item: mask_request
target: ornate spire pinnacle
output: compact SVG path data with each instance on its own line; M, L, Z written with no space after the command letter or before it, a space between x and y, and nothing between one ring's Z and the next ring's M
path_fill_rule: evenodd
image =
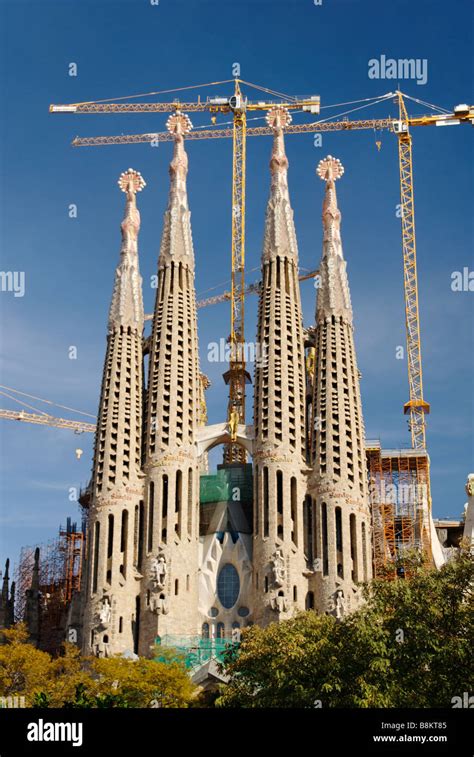
M340 230L341 214L338 208L335 181L342 177L344 170L340 160L329 155L324 159L320 161L316 170L317 174L326 184L322 215L324 236L323 237L323 256L332 254L336 254L343 258Z
M187 200L186 179L188 171L188 157L184 147L184 136L190 132L192 128L192 122L186 114L177 111L169 117L166 125L169 132L173 135L174 141L173 159L170 164L169 170L171 182L170 189L169 204L170 208L174 202L178 201L187 207Z
M185 259L190 266L194 266L194 258L190 220L190 213L188 205L186 179L188 170L188 157L184 147L184 136L192 130L192 123L186 114L176 111L167 121L168 131L173 135L174 141L173 157L169 167L170 179L170 189L167 209L165 214L159 261L159 268L173 261L178 262Z
M339 159L329 155L319 162L316 173L326 184L322 213L323 231L323 248L320 269L321 285L318 291L316 318L317 322L332 315L339 316L348 322L352 322L352 312L349 289L346 271L346 264L343 254L340 228L341 222L341 214L338 208L335 181L342 177L344 169Z
M8 557L5 564L5 569L3 577L2 593L1 596L2 600L7 601L8 599L9 574L9 566L10 562Z
M270 162L270 168L272 179L272 191L279 190L283 192L288 192L287 174L288 166L289 165L285 150L284 137L284 129L291 123L292 119L291 115L286 109L279 107L275 107L267 112L266 120L269 127L273 129L274 135L272 154Z
M290 256L297 259L298 254L296 237L289 195L287 174L288 170L288 161L285 150L284 139L284 128L291 123L291 115L283 107L275 107L268 111L266 119L269 126L273 129L274 135L272 154L270 161L271 182L270 195L267 205L263 249L263 261L278 256Z
M121 226L122 241L119 264L117 268L112 299L109 316L109 333L113 333L119 326L129 326L133 329L141 331L143 327L142 279L139 273L138 254L138 234L140 227L140 215L136 205L136 193L143 190L146 184L139 172L130 168L122 173L118 181L119 188L127 195L124 216Z
M33 572L32 571L31 589L37 591L39 590L39 564L40 550L38 546L35 550Z

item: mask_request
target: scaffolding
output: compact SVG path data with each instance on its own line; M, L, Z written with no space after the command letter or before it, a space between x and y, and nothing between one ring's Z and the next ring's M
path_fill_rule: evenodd
M182 657L186 667L190 672L194 672L211 659L215 659L219 662L223 662L225 653L231 649L238 646L239 642L231 638L226 637L216 638L204 638L198 636L163 635L165 636L156 638L157 654L154 660L168 662L169 658L165 655L160 655L158 647L176 650L178 655Z
M425 450L405 449L382 450L379 442L367 442L366 450L369 478L369 491L372 514L374 577L392 577L406 575L409 570L409 559L415 551L428 561L432 561L430 528L429 483L429 460Z
M58 537L44 544L22 547L19 562L15 572L16 587L15 622L25 621L26 593L31 586L33 572L35 549L39 548L40 633L38 646L46 651L55 653L64 639L64 630L67 615L74 593L80 590L82 574L85 539L85 522L79 527L67 517L66 528L60 525Z

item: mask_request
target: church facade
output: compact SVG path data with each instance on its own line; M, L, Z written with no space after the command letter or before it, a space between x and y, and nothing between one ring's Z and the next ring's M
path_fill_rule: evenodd
M139 173L129 168L118 181L127 199L121 227L122 243L111 303L91 481L88 490L87 550L82 588L71 614L70 626L79 627L83 653L104 656L128 652L149 656L157 639L238 639L242 627L287 619L304 608L341 617L360 604L359 584L372 576L372 536L364 445L364 430L348 280L342 247L336 185L344 171L339 161L330 156L320 162L317 171L324 183L322 252L319 267L314 326L304 329L298 277L298 247L289 192L284 130L290 119L284 109L274 108L268 116L274 133L270 167L270 189L265 222L256 342L260 355L253 378L253 425L207 424L203 411L205 378L200 370L194 277L196 266L186 185L188 163L184 141L192 123L179 111L167 121L174 140L168 204L164 218L151 337L143 340L144 318L138 248L140 217L135 198L146 184ZM214 446L233 442L244 448L247 462L222 464L212 477L206 473L206 453ZM144 353L148 354L148 374L144 375Z

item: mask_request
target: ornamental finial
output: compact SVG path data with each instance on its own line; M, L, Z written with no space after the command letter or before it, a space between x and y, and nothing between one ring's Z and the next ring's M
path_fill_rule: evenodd
M342 177L344 173L344 168L338 158L337 159L330 155L320 161L316 170L317 175L324 181L335 181Z
M269 110L266 116L266 121L269 127L274 130L283 129L290 125L292 121L292 117L288 110L280 106L276 106Z
M122 192L136 194L136 192L141 191L146 185L141 173L130 168L126 172L122 172L118 181L118 184Z
M180 135L186 135L192 130L193 126L191 121L189 117L185 114L178 110L174 114L169 117L166 124L168 131L175 136Z

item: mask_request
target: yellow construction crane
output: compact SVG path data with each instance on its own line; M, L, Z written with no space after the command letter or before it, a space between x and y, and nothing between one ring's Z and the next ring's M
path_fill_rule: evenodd
M229 386L229 396L227 416L228 423L235 429L238 424L245 424L245 410L246 384L252 381L246 368L245 357L244 302L245 298L245 192L246 158L247 112L271 110L276 104L282 108L319 114L320 97L314 95L306 98L288 97L276 92L236 78L225 82L213 82L212 85L234 83L234 93L229 97L209 97L206 101L184 102L177 100L170 102L138 103L102 101L50 106L50 113L98 113L189 112L230 113L233 118L233 127L228 133L233 139L232 220L231 249L231 287L230 300L231 306L230 351L229 369L224 375L224 380ZM238 444L230 442L224 447L224 462L246 462L246 451ZM272 101L262 100L254 102L248 100L241 90L242 83L278 98ZM125 144L130 140L124 139Z
M404 412L410 416L409 423L413 449L426 449L425 414L429 413L430 405L424 399L423 393L416 254L411 126L446 126L468 123L474 126L474 107L465 104L456 106L451 113L447 111L418 116L408 116L405 99L409 99L428 107L435 107L397 91L378 98L372 98L370 105L394 99L398 107L398 116L379 119L350 120L346 118L290 125L285 128L285 134L293 134L364 130L389 130L397 136L399 153L403 264L407 344L407 360L409 384L409 400L404 406ZM51 112L93 113L98 112L150 112L164 110L164 104L145 103L129 104L107 103L81 103L73 105L51 105ZM245 140L235 138L236 128L241 128L243 137L272 135L272 129L267 126L245 128L245 116L242 123L234 118L234 129L225 128L201 129L188 135L188 139L234 138L234 185L236 180L235 173L235 148L245 144ZM173 137L167 133L150 133L148 134L75 138L72 144L77 147L168 141ZM319 98L313 98L309 101L300 102L300 109L316 112L319 107ZM291 109L295 105L288 99L279 105ZM176 105L181 108L196 109L196 104ZM261 103L261 109L268 109L269 103ZM238 237L242 246L242 261L243 257L243 237ZM243 222L237 232L244 233ZM240 83L249 84L238 79L236 86ZM245 204L241 197L241 208Z
M398 136L401 198L402 237L409 386L409 400L403 408L409 414L412 445L415 449L426 449L425 415L430 409L423 396L420 329L419 324L413 182L412 143L410 128L414 126L443 126L467 123L474 125L474 107L466 104L456 106L453 111L417 116L408 115L404 99L409 97L398 90L373 100L372 104L394 98L398 105L398 118L351 120L346 118L289 125L284 132L288 134L387 129ZM265 102L250 103L241 93L240 84L256 86L239 79L211 83L222 84L234 81L234 96L227 98L209 98L204 102L155 102L147 103L113 102L109 100L50 106L50 112L82 114L93 113L148 113L180 111L234 113L233 128L199 129L187 135L190 140L234 137L232 229L232 286L230 296L226 293L203 303L209 304L231 298L231 339L235 343L244 336L243 321L245 242L245 144L247 136L261 136L273 134L269 126L246 128L246 110L267 110L276 104ZM173 137L167 132L145 134L75 138L72 144L76 147L171 141ZM319 97L313 96L307 99L289 98L271 90L255 87L276 96L280 107L315 113L319 112ZM245 366L237 362L230 391L240 388L245 380ZM229 400L229 416L233 405ZM245 418L244 407L240 420Z
M70 407L66 406L20 391L8 386L0 385L0 395L4 396L13 401L35 412L26 412L24 409L12 411L13 410L0 409L0 418L25 422L41 425L70 429L79 434L85 432L95 432L96 428L96 422L77 421L56 417L44 411L40 410L16 396L17 395L38 401L48 405L59 407L75 413L89 417L96 421L95 416L89 413L82 412Z
M66 419L57 417L47 414L43 415L27 412L22 410L15 411L0 409L0 418L21 421L35 424L70 429L76 433L91 432L96 432L96 423L90 423Z

